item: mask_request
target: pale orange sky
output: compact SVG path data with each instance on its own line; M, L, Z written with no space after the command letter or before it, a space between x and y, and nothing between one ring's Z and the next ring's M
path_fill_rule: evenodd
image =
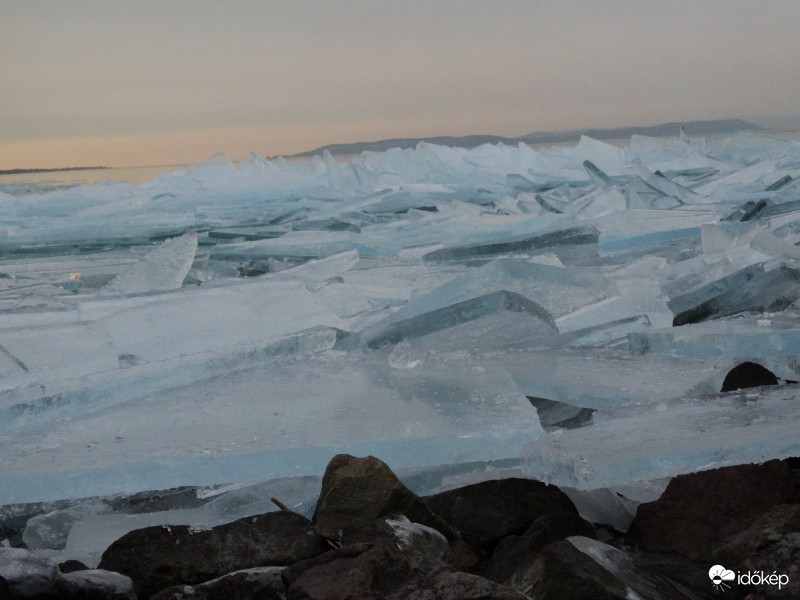
M169 0L162 2L0 0L0 169L89 165L124 166L194 162L221 151L236 159L253 151L262 155L289 154L331 143L398 137L490 133L513 136L539 130L647 124L669 121L757 116L797 116L800 112L800 4L795 0L753 2L749 0L669 1L630 0L583 2L396 0L243 1Z

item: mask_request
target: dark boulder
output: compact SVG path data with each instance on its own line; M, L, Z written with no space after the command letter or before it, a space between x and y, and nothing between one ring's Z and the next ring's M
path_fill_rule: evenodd
M37 556L28 550L15 548L0 548L0 600L7 598L15 600L134 600L136 597L131 579L118 573L95 569L77 571L65 574L60 572L56 563L48 559Z
M724 380L721 388L721 392L725 392L762 386L779 384L778 378L769 370L759 364L748 361L740 364L730 370Z
M208 582L194 586L179 585L162 590L150 598L150 600L225 600L229 599L244 600L285 600L285 589L280 577L281 567L263 567L234 572Z
M511 478L479 483L425 497L425 503L436 513L457 529L465 541L474 546L492 545L507 536L522 533L540 516L547 513L563 513L578 514L571 500L558 488L535 480Z
M315 534L309 520L293 512L280 511L241 519L209 530L194 531L189 526L156 526L132 531L113 543L103 555L100 567L122 573L132 578L140 598L147 598L158 591L171 586L199 584L234 571L254 567L287 565L322 553L329 547L323 538Z
M383 543L373 544L366 543L350 545L289 567L282 574L288 589L287 597L291 600L348 600L357 598L389 600L435 599L442 600L524 600L525 596L509 588L475 575L454 571L449 565L436 561L430 561L417 552L405 552L391 544Z
M507 581L517 568L524 563L531 560L540 550L550 543L573 536L593 537L593 527L579 516L571 513L549 513L538 517L522 535L513 535L503 538L497 545L490 559L479 567L478 574L501 583Z
M547 545L529 562L517 569L507 583L514 588L522 590L531 598L538 600L629 600L633 598L652 600L686 600L687 598L666 579L642 570L631 557L621 550L592 539L576 536Z
M749 520L774 505L789 502L795 495L795 487L791 470L784 461L773 460L760 465L742 465L727 467L674 477L658 500L640 505L629 532L629 539L645 548L659 551L674 552L698 560L708 560L719 541L741 530Z
M784 504L774 506L767 510L754 520L744 530L724 540L712 556L712 562L738 572L756 572L783 576L786 583L779 587L772 584L760 584L752 587L758 598L771 599L800 598L800 504Z
M59 571L62 573L68 573L85 570L90 568L82 562L78 560L73 559L69 559L58 564Z
M450 539L454 539L456 535L450 526L442 519L431 511L422 500L402 483L386 464L374 457L359 458L344 454L335 456L329 463L322 480L322 488L313 518L316 531L321 535L345 544L363 541L374 528L374 522L380 518L401 514L414 522L434 528ZM364 527L370 531L364 532Z

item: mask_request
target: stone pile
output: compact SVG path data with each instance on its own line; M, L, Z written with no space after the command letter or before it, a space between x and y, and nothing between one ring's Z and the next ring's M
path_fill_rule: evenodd
M310 520L288 509L245 518L210 529L196 530L186 526L155 526L129 532L106 549L98 569L87 569L75 562L58 564L22 548L0 548L0 598L135 599L169 600L200 599L334 600L339 599L536 600L627 599L665 600L721 598L800 598L800 465L796 459L723 468L675 477L658 500L640 505L628 532L585 520L562 489L533 480L512 478L483 482L425 497L414 495L379 458L338 455L329 462L314 515Z

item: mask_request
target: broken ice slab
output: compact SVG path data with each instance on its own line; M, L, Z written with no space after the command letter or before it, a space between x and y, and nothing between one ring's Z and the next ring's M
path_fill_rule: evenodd
M244 343L257 342L298 332L319 326L344 327L339 317L313 296L302 282L261 280L233 285L120 298L110 297L88 297L71 310L40 311L30 314L0 313L0 375L0 390L18 386L44 384L119 369L118 356L130 356L139 364L218 350Z
M328 352L270 363L177 388L165 390L76 419L46 422L6 433L0 439L0 504L167 488L186 483L201 485L253 481L299 475L321 475L330 457L340 452L380 455L392 468L417 467L519 457L523 443L543 434L533 409L497 360L476 360L458 356L433 356L411 369L391 369L384 353L350 354Z
M113 341L118 354L136 355L146 362L150 362L232 346L238 343L278 337L318 326L342 327L340 319L313 296L302 282L264 279L223 286L179 291L140 297L140 302L102 317L102 321ZM87 302L81 305L81 311L85 314L99 303ZM108 303L106 309L114 307L114 303Z
M119 273L136 262L137 258L126 249L73 255L41 257L31 256L0 259L0 280L3 284L3 299L10 299L27 295L35 284L51 284L63 287L68 284L81 284L81 293L101 287ZM66 295L62 289L61 295Z
M584 489L595 489L644 481L726 466L753 463L796 456L800 450L797 432L800 425L800 388L794 385L764 387L708 396L692 396L665 401L650 401L623 406L596 414L592 426L571 430L562 430L531 443L526 449L526 472L528 476L550 483Z
M650 187L663 195L677 199L680 204L696 204L714 202L714 199L710 199L702 196L668 179L661 173L654 173L649 170L640 159L633 159L632 164L643 181Z
M300 265L283 270L280 277L294 277L303 281L308 285L315 286L320 284L334 277L339 277L356 266L359 261L358 251L354 250L350 250L319 259L306 262Z
M208 237L212 240L236 240L251 241L276 238L281 236L287 233L287 228L278 226L246 226L242 227L218 228L208 231Z
M388 318L388 322L375 324L352 341L346 340L342 347L351 347L357 341L373 348L378 348L412 338L416 346L427 351L441 352L478 350L485 351L533 343L544 336L552 336L557 330L550 314L539 305L516 293L500 290L419 315L400 320L395 320L396 313Z
M25 384L0 392L0 432L60 419L81 418L93 411L101 410L155 393L190 384L213 377L242 370L274 360L301 356L330 349L334 346L338 334L337 330L321 327L287 336L249 342L240 342L230 347L144 364L134 355L122 355L117 358L113 352L107 352L108 358L116 363L110 368L85 374L77 372L70 378Z
M527 396L545 399L587 408L604 409L624 403L665 400L689 394L713 393L719 390L727 370L735 365L735 360L724 358L709 358L701 360L678 357L632 355L623 351L596 348L590 351L564 348L539 351L507 352L501 359L521 391Z
M525 313L542 322L534 327L542 333L555 331L553 318L612 295L615 291L614 284L598 274L534 263L516 259L495 261L471 270L424 295L410 301L386 320L362 332L361 341L374 348L394 343L406 338L415 338L504 311Z
M666 327L672 325L673 315L663 298L659 284L655 279L648 277L634 277L628 278L614 277L619 294L582 307L555 320L559 331L564 333L582 330L588 333L592 329L602 328L613 323L623 324L639 317L644 317L643 327Z
M697 290L671 299L667 304L675 315L673 325L678 326L736 314L748 311L763 312L785 309L800 296L800 271L784 266L767 270L763 264L756 264L704 286Z
M119 274L99 291L100 295L123 295L171 290L180 288L194 260L197 249L198 241L196 232L191 232L179 237L168 239L152 250L138 262Z
M294 232L289 235L276 238L237 243L223 244L216 246L211 253L212 258L220 260L251 260L269 258L297 257L307 259L324 257L358 247L357 235L349 232Z
M62 379L72 378L118 368L117 354L111 337L102 325L97 323L57 323L39 326L25 326L0 329L0 389L8 389L33 383L45 384Z
M386 264L365 266L362 258L358 260L361 268L349 270L341 275L342 279L365 297L375 302L390 305L404 304L410 299L427 293L464 273L464 266L450 264L420 265ZM299 278L303 279L305 275L300 273ZM286 274L295 272L286 270Z
M596 228L589 225L569 228L553 231L499 238L492 241L461 245L455 245L431 252L423 257L424 261L459 260L477 258L500 254L536 254L546 251L556 252L560 256L562 252L568 253L573 252L579 256L596 254L596 246L599 234Z
M573 150L573 155L580 165L586 160L590 161L609 175L622 175L626 173L629 162L626 149L617 147L602 141L583 135Z
M800 355L800 321L794 312L755 316L737 317L708 321L676 328L654 329L629 334L628 347L633 354L651 354L681 356L694 358L721 357L762 359L773 357L787 358Z

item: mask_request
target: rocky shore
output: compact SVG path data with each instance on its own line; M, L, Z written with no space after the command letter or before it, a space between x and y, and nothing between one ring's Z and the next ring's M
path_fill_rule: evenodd
M163 525L134 530L119 538L104 553L98 569L90 569L76 561L57 563L23 548L0 547L0 599L233 599L334 600L338 599L535 600L664 600L800 598L800 460L792 459L717 469L674 477L657 500L640 504L627 532L615 524L587 519L564 491L536 480L511 478L482 482L428 496L417 496L378 458L337 455L328 464L311 520L287 508L241 519L209 529Z

